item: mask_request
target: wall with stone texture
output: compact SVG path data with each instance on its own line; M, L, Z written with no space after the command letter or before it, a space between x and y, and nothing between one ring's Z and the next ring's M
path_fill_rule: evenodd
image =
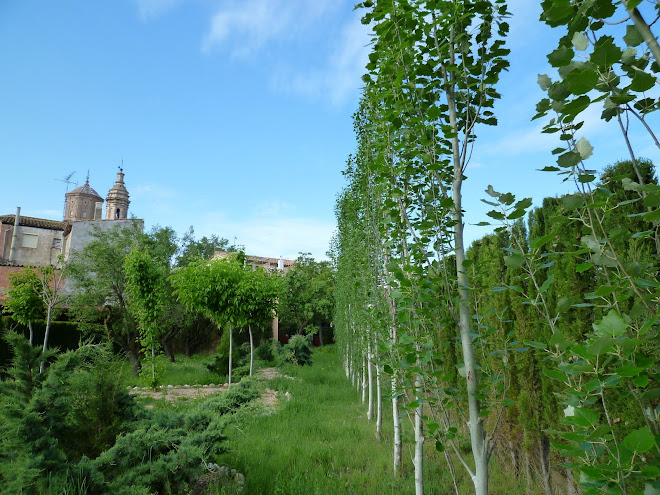
M94 239L93 234L97 228L103 231L107 231L113 229L131 228L136 221L141 231L143 228L144 220L136 219L126 219L124 220L101 220L79 221L73 222L71 231L66 239L64 250L65 257L67 260L73 251L80 251L90 242Z

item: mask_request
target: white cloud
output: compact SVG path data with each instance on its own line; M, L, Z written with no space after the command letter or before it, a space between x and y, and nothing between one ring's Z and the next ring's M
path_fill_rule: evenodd
M299 252L311 252L315 259L327 259L325 254L329 248L329 243L335 229L334 223L314 218L276 214L258 216L248 219L237 220L222 212L213 212L200 219L195 233L199 236L221 233L233 243L235 237L238 244L244 246L247 253L253 255L271 257L283 257L287 259L296 259Z
M338 36L336 47L325 61L325 65L305 72L295 70L290 73L281 73L275 76L272 82L274 88L281 91L301 94L313 98L328 98L333 105L339 105L345 102L348 97L362 86L361 76L366 72L365 67L368 61L371 28L362 24L358 16L354 15L348 23L344 25Z
M137 5L140 18L144 19L144 20L162 15L170 11L180 4L184 0L136 0Z
M319 19L334 3L329 0L231 0L223 3L217 12L212 16L210 29L203 41L203 49L207 51L219 45L231 46L231 51L234 56L240 56L249 54L277 38L290 38L306 28L313 22Z

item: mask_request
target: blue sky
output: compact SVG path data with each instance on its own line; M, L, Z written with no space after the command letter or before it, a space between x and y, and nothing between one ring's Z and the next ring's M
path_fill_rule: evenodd
M322 259L335 226L334 201L344 182L340 172L355 146L351 117L359 100L360 77L367 59L368 27L362 26L350 0L119 0L50 2L25 0L0 3L0 152L3 173L0 214L13 213L19 205L24 215L60 219L66 185L58 180L75 171L73 178L81 186L89 169L91 186L105 197L123 160L131 203L129 211L150 225L172 226L180 235L192 224L197 235L216 234L242 244L251 255L295 257L302 250ZM468 224L484 220L485 206L479 202L487 185L536 200L572 189L550 174L534 171L554 162L549 151L557 145L556 138L539 134L540 122L529 122L541 94L536 83L537 73L550 72L545 57L560 35L538 23L539 8L530 0L517 0L511 3L511 67L500 87L504 99L496 105L500 126L482 132L464 190ZM591 161L594 169L626 157L618 131L598 121L598 112L589 113L584 133L596 148ZM658 151L641 132L633 132L640 154L658 162ZM471 240L487 233L487 229L469 226L466 233Z

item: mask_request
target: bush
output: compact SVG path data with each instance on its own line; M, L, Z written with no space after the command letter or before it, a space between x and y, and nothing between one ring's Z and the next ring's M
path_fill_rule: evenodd
M0 494L31 493L53 494L58 493L146 495L156 493L185 493L190 484L206 472L206 464L225 451L223 430L226 421L223 417L259 396L255 381L245 379L225 393L198 401L186 412L152 412L140 407L124 388L117 364L106 346L84 345L77 350L58 355L42 375L38 373L42 349L31 347L25 338L10 331L7 337L14 354L13 366L8 372L10 379L0 383Z
M212 372L224 376L228 375L229 343L229 331L224 331L221 337L221 339L216 349L216 353L211 361L206 367ZM234 335L234 340L232 354L233 352L232 360L233 366L237 366L241 357L240 348L236 341L236 335Z
M66 476L68 466L79 461L84 456L96 456L113 444L118 435L126 431L128 423L137 419L141 410L123 387L119 363L114 359L107 346L86 344L75 350L58 355L53 364L40 374L41 348L30 346L25 337L9 331L5 338L14 352L13 365L8 371L9 379L0 383L0 485L5 493L21 493L25 487L34 486L39 493L48 490L53 481L43 475Z
M282 348L281 344L277 341L269 339L260 345L255 349L255 358L265 363L273 364L282 353Z
M309 337L301 335L294 335L283 348L284 361L298 365L309 365L312 361L312 350Z

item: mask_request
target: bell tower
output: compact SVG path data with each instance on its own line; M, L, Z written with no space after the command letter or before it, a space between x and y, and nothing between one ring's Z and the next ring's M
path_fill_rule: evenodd
M116 182L110 190L106 199L106 220L123 219L127 219L128 207L130 202L129 199L129 195L124 183L124 175L123 170L120 166Z

